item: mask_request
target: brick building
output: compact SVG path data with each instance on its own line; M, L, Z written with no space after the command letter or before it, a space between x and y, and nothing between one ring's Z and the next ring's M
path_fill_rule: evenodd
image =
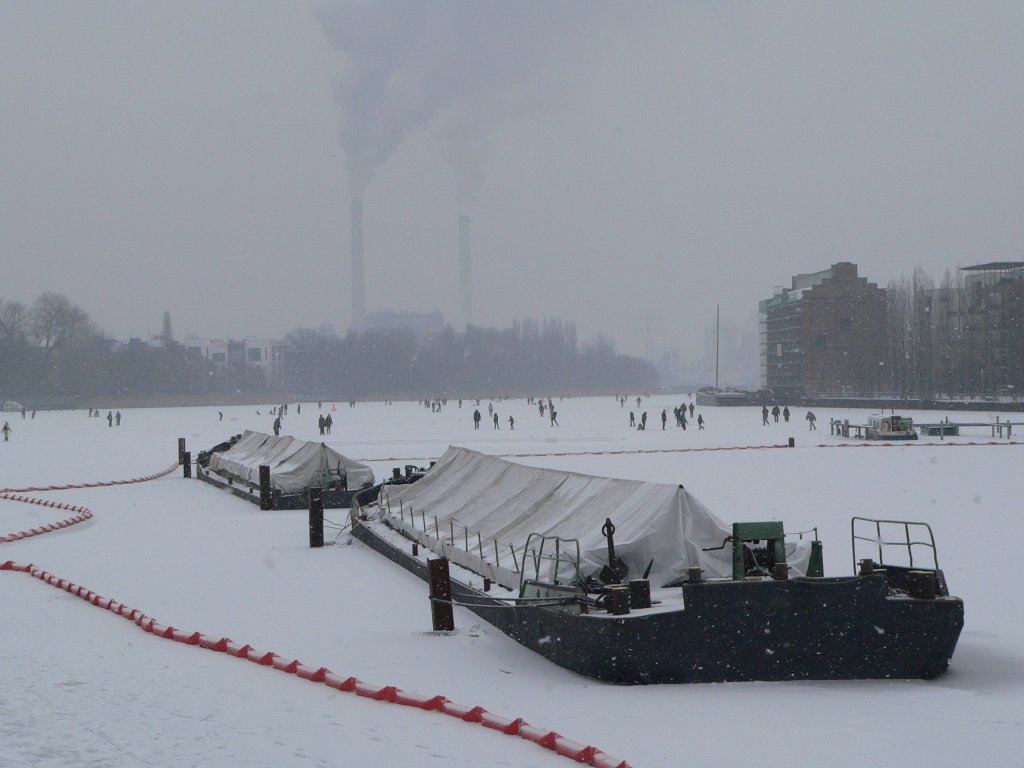
M886 291L857 274L857 265L841 261L821 272L793 276L791 289L777 288L773 296L760 302L761 332L762 384L780 401L796 402L802 397L868 397L877 395L883 387L886 346Z

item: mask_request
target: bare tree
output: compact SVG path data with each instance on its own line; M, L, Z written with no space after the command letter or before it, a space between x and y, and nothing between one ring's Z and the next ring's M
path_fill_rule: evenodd
M25 336L30 314L28 309L21 302L0 300L0 339L9 344L14 344L25 340Z
M72 303L62 294L48 292L39 296L33 305L29 327L30 338L49 356L55 351L71 346L76 339L90 330L89 318L86 312Z

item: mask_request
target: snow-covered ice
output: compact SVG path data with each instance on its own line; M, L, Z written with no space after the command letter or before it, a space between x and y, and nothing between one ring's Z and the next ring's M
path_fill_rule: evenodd
M473 430L471 405L451 402L439 414L414 403L338 405L329 444L386 476L394 465L425 462L453 443L496 454L538 454L517 461L584 472L683 484L724 521L781 519L790 531L819 526L827 576L853 572L848 521L853 514L931 522L950 590L965 600L966 625L948 673L934 681L850 681L627 687L597 683L553 666L462 609L456 609L456 634L431 635L425 584L329 527L328 548L309 550L306 512L267 512L178 472L148 483L35 494L91 508L95 519L61 531L0 545L0 559L33 564L143 611L164 624L232 639L369 682L447 698L557 731L638 766L707 765L724 760L772 766L1019 764L1024 735L1024 617L1017 569L1023 535L1021 445L957 445L993 441L987 429L897 447L820 448L857 442L828 435L832 415L863 423L863 411L818 411L818 432L810 432L798 408L791 423L762 426L758 408L701 408L708 430L672 428L671 410L684 396L656 396L643 401L650 420L646 433L628 429L628 411L610 397L556 400L559 428L522 400L495 402L502 428ZM360 698L217 653L156 638L125 620L23 574L0 571L0 762L13 766L266 766L349 765L558 766L569 761L535 745L447 717ZM126 410L120 429L82 412L40 412L34 420L11 414L12 442L0 445L0 488L129 478L153 473L174 462L179 436L194 453L246 428L270 431L269 406ZM71 513L0 500L0 535L68 517ZM284 417L284 433L318 440L316 403ZM642 453L664 449L779 444L795 437L795 449ZM910 413L923 420L995 421L995 414ZM669 409L669 430L660 430L661 408ZM329 521L344 522L343 512L327 511Z

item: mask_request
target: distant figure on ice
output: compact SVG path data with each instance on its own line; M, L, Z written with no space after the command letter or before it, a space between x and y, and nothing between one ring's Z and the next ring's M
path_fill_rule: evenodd
M638 409L641 405L641 398L639 395L636 399L636 405Z
M699 429L700 430L704 430L704 421L702 415L698 414L697 421Z
M685 408L680 411L679 427L680 425L684 432L687 428L688 422L686 416L686 410Z
M662 426L663 432L666 428L667 418L667 414L665 409L663 409L661 413L661 416Z
M816 418L813 412L808 411L805 417L809 424L809 430L816 430Z
M515 420L514 422L514 417L510 415L508 420L509 422L509 428L514 431L514 426Z
M492 402L488 404L488 409L489 415L493 415L493 411L494 411Z
M3 437L3 442L9 442L9 438L12 430L8 422L5 421L1 430L2 431Z
M325 418L322 414L318 418L319 435L325 435Z
M108 411L107 418L106 416L108 423L108 427L112 427L113 425L113 415L111 411Z
M297 404L297 415L300 415L301 413L301 403Z
M633 411L630 411L629 419L630 417L629 425L630 427L634 427L636 426L635 415Z
M281 421L279 416L274 419L273 425L273 431L275 436L279 436L281 428Z
M645 410L641 416L640 424L638 429L645 431L646 429L647 416L647 412Z
M769 412L767 406L763 404L762 409L762 413L763 425L768 425L769 423L768 416L769 418Z
M333 418L330 413L325 417L325 426L326 434L330 436L333 423Z
M218 411L219 419L219 421L223 421L223 413L220 411Z
M543 418L545 410L545 406L542 400L541 399L538 403L539 412L539 416Z
M493 413L493 427L495 430L500 429L499 422L499 417L497 413Z
M122 416L120 412L121 411L117 411L115 417L115 422L117 426L120 426Z
M783 417L785 422L788 423L790 418L790 411L787 406L785 406L782 411Z
M560 426L557 421L557 413L553 406L549 403L550 426Z
M780 410L778 406L779 405L775 405L771 412L774 419L775 423L778 423L780 414Z
M478 409L474 411L473 417L474 423L474 429L479 429L479 425L481 420L481 414Z
M694 405L691 401L688 408L690 417L692 418L694 413L695 407L694 409Z

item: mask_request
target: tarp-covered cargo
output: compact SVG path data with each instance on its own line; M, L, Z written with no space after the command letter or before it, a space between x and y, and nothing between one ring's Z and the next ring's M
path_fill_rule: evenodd
M270 467L271 486L285 494L301 493L310 487L321 487L343 476L347 477L347 486L353 489L374 483L373 471L366 465L348 458L322 443L304 441L287 436L275 436L247 430L229 450L212 454L208 467L216 472L245 480L253 484L259 484L259 466L266 465Z
M525 466L463 448L450 447L421 480L410 485L390 487L381 500L382 513L393 523L438 553L512 588L512 551L521 567L528 537L533 533L580 541L580 576L595 575L608 561L607 543L601 529L606 519L613 520L616 557L624 560L631 574L641 575L651 562L651 585L661 586L685 576L688 567L699 566L709 577L732 577L731 547L720 549L732 530L682 486L584 475L571 472ZM810 544L787 544L787 560L795 576L806 572Z

